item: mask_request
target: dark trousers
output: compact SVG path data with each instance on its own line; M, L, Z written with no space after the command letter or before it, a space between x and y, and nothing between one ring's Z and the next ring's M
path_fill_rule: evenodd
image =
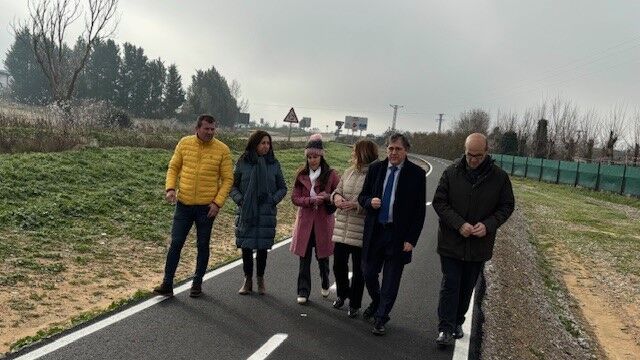
M312 254L312 248L316 246L314 231L312 228L311 234L304 258L300 256L300 261L298 279L298 296L309 297L311 289L311 277L310 270ZM316 256L318 262L322 289L329 289L329 258L317 258L317 251Z
M253 273L253 249L246 248L242 248L243 269L245 276L252 277ZM256 262L257 266L256 275L260 277L264 276L266 266L267 256L267 249L260 249L256 251Z
M401 278L404 266L403 256L394 247L393 231L376 226L376 230L374 233L367 257L367 261L363 266L364 278L368 292L373 302L372 304L376 309L374 316L377 323L385 324L390 319L389 315L397 297ZM379 277L380 271L383 273L382 283L380 286Z
M484 262L464 261L444 256L440 256L441 262L441 268L443 276L441 285L438 308L439 326L439 331L452 333L457 325L463 324L465 320L465 315L469 307L472 293L480 273L483 270Z
M337 296L343 299L349 299L349 306L356 309L361 307L364 288L364 280L362 272L361 259L362 249L359 247L337 242L334 249L334 263L333 267L336 284ZM348 264L349 260L349 256L351 256L353 273L350 287L348 275L349 268Z
M209 209L209 205L185 205L179 202L176 205L173 221L171 235L172 239L166 260L164 279L165 284L172 285L176 270L179 262L181 251L192 226L195 222L197 234L197 256L196 267L193 282L194 285L200 285L208 266L210 251L209 247L213 222L213 219L207 216Z

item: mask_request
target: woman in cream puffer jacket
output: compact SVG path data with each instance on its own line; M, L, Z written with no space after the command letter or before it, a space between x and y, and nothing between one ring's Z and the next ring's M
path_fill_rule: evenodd
M363 234L366 212L360 206L357 200L364 183L369 164L378 160L378 146L370 140L360 140L354 146L352 154L352 166L345 171L336 189L331 196L332 201L337 207L334 230L332 240L335 244L334 253L334 264L333 268L336 281L337 298L332 305L338 309L343 306L347 297L349 301L348 317L354 318L358 315L362 299L364 287L364 281L361 268L361 254L363 239ZM349 267L348 263L351 254L353 275L350 286L348 276Z

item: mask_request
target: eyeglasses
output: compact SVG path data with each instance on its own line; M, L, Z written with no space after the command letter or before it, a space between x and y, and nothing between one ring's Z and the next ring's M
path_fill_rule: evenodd
M387 146L387 151L390 152L400 152L406 150L402 147L397 147L389 146L388 148Z
M466 158L469 159L482 159L485 155L485 153L475 154L465 153Z

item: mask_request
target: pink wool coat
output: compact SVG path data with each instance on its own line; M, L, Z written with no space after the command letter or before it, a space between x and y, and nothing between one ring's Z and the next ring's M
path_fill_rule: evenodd
M332 238L335 220L334 214L328 214L325 206L321 206L315 207L310 196L311 183L308 175L299 175L295 182L292 194L292 201L298 208L293 234L290 251L297 255L302 257L305 255L311 234L313 228L316 241L316 255L319 259L331 256L334 250L334 245ZM324 192L330 195L335 189L339 181L339 175L332 169L330 175L324 190L316 183L315 190L317 194Z

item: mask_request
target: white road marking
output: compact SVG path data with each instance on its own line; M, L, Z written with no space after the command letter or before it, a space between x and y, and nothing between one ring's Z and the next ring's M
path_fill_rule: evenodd
M431 173L433 170L433 165L426 160L423 160L428 164L429 164L430 169L429 170L426 174L426 177L428 177Z
M261 360L265 359L281 344L288 338L288 334L279 333L271 337L266 343L246 360Z
M162 296L156 296L141 303L123 311L115 313L115 314L95 323L61 337L51 343L36 349L21 356L16 358L16 360L34 360L57 350L82 338L118 322L159 303L169 298ZM241 258L235 261L209 272L203 277L203 281L210 279L236 267L243 263ZM174 294L179 294L190 289L192 282L190 281L174 289ZM275 244L272 249L281 247L291 242L291 237Z
M473 315L474 302L475 294L475 290L474 290L471 297L469 309L465 315L465 321L462 326L464 334L463 338L455 340L454 350L452 360L467 360L469 356L469 346L471 331L471 326Z

